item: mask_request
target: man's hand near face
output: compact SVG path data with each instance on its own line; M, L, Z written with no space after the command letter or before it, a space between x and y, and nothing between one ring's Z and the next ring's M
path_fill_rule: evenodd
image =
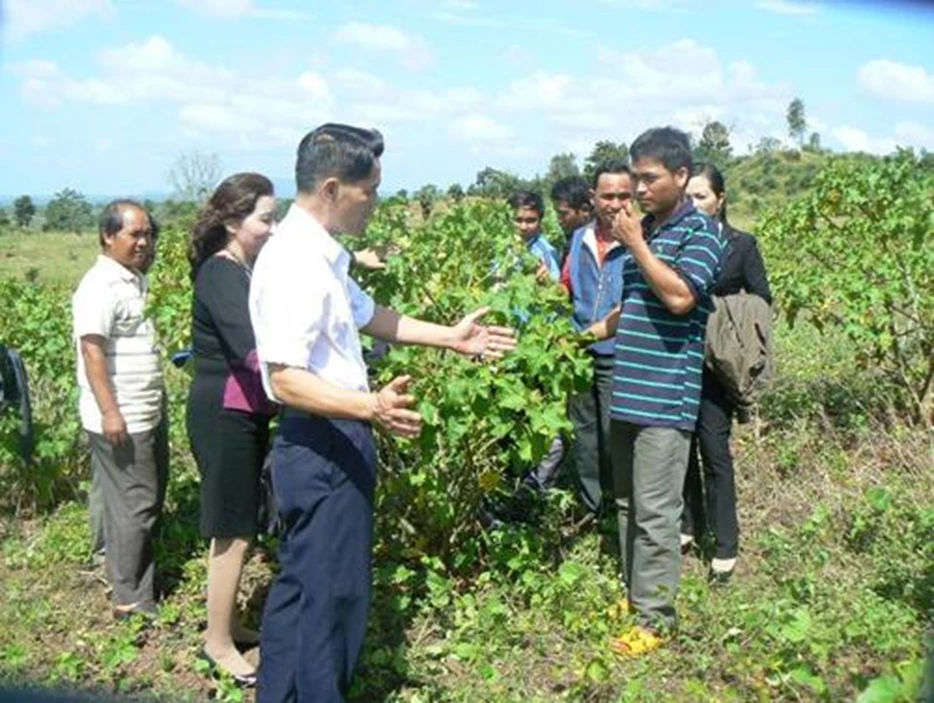
M613 225L611 231L613 238L629 249L631 250L640 244L645 244L643 232L641 217L634 212L632 205L628 202L624 202L621 208L614 218Z

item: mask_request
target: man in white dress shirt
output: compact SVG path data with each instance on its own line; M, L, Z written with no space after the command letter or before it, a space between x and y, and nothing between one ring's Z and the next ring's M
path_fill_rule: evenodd
M250 290L250 310L266 393L283 406L278 434L272 450L273 487L285 528L280 553L281 570L269 594L263 619L258 701L343 701L365 634L371 582L371 556L376 458L371 426L402 437L417 436L422 418L410 409L416 400L406 393L410 378L398 377L376 392L370 391L357 330L386 341L448 348L464 355L497 358L515 345L511 330L479 324L485 310L477 310L452 327L416 320L379 306L347 275L351 256L332 236L336 234L361 235L377 202L383 139L378 131L328 123L307 134L299 144L296 167L297 198L256 261Z

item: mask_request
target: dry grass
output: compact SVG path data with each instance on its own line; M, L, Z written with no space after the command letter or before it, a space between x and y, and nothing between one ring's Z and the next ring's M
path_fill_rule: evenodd
M39 281L75 287L83 274L93 263L99 252L97 235L92 233L81 235L50 232L31 232L25 233L9 231L0 235L0 277L29 278Z

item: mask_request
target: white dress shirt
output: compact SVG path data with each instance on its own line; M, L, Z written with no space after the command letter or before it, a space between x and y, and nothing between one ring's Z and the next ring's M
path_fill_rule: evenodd
M361 290L348 273L351 256L308 212L293 204L257 258L251 279L249 306L264 388L270 399L277 401L269 381L268 364L279 364L308 370L334 385L351 390L368 391L367 370L363 359L358 329L367 325L373 317L375 306L371 297Z

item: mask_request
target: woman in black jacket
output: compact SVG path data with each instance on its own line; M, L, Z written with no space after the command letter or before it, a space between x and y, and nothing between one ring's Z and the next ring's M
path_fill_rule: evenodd
M684 488L684 509L681 531L682 550L686 550L709 527L715 535L716 551L711 564L710 579L717 583L727 583L732 575L738 552L738 526L733 462L729 444L732 421L736 408L712 372L704 368L701 403ZM744 291L758 296L771 305L772 299L763 261L754 236L734 229L728 224L724 177L714 165L698 163L694 168L686 190L697 208L718 219L727 244L719 275L711 291L711 295L724 296Z

